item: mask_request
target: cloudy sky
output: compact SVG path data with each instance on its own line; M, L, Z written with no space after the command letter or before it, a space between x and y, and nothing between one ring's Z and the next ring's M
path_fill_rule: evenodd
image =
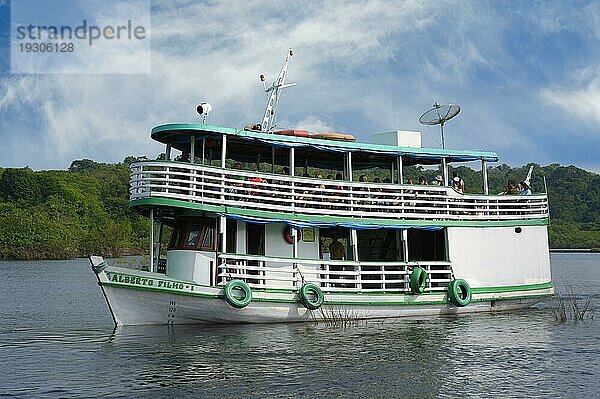
M135 74L11 74L10 57L10 1L0 0L0 167L30 167L34 169L66 169L73 159L89 158L102 162L118 162L128 155L157 155L163 148L149 140L150 128L161 123L180 121L198 121L194 105L207 100L214 106L209 123L237 128L261 120L266 101L258 76L264 72L269 82L275 79L289 47L295 52L289 66L288 80L299 84L284 91L279 107L280 125L354 134L361 141L371 141L371 134L396 129L421 130L425 146L439 147L439 128L420 125L417 118L435 102L460 104L462 112L446 125L446 148L496 150L504 164L521 165L528 162L572 164L600 172L600 1L382 1L151 1L151 72ZM125 55L131 65L144 64L143 55L132 53ZM58 2L46 1L47 13L63 13Z

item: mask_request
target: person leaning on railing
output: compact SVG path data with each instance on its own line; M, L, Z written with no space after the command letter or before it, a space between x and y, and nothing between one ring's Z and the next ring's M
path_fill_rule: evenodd
M231 183L230 182L231 186L227 191L228 193L235 194L240 194L239 191L238 187L243 187L243 183ZM232 179L237 180L243 181L246 179L242 176L236 174L231 177ZM236 162L232 167L232 169L237 170L241 170L242 168L240 163ZM239 198L238 196L228 196L227 199L234 200L243 200L243 198Z
M522 181L521 184L522 189L519 193L519 195L532 195L532 191L529 185L529 182L527 181Z
M259 190L263 188L261 185L255 183L267 183L267 181L258 176L247 177L247 181L251 182L250 186L249 184L250 189ZM250 191L250 195L255 196L265 196L264 194L257 191ZM257 172L256 168L254 171Z
M517 186L513 180L508 180L506 188L504 192L499 193L499 195L514 195L519 194L519 190L518 190Z
M320 196L322 196L325 194L323 190L325 190L326 186L322 183L315 185L316 191L315 189L314 193ZM316 202L323 202L326 200L323 198L314 198L315 203ZM323 178L321 174L316 174L314 178L322 180ZM321 208L324 206L318 206Z
M359 202L366 206L369 202L370 195L368 194L370 191L369 187L365 184L368 183L368 177L364 174L360 176L359 181L361 183L365 183L364 185L360 186L357 190L359 191L366 192L366 194L358 195L359 198L363 198L363 200ZM362 211L369 211L369 209L367 208L363 208Z

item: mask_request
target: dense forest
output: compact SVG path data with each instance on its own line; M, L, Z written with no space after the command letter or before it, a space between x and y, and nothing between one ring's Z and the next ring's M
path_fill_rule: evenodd
M128 194L129 164L138 158L128 157L121 164L106 164L85 160L74 161L68 170L34 171L28 168L0 170L0 259L52 259L67 258L97 254L107 256L116 256L147 253L149 244L149 221L128 209ZM552 248L600 248L600 175L588 172L574 166L563 166L553 164L542 167L535 165L532 182L534 192L544 191L544 176L546 180L551 208L550 243ZM509 179L520 181L526 176L529 165L517 168L501 165L488 169L490 193L502 192ZM481 172L465 167L454 168L459 172L466 183L466 192L481 193L482 179ZM438 170L407 166L405 170L406 179L424 176L429 181L439 174ZM364 173L374 175L378 171L371 170Z

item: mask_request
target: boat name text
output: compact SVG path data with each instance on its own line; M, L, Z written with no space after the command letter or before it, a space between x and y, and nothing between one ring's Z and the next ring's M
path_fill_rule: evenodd
M124 275L113 273L107 273L107 277L110 282L115 282L120 283L137 285L144 286L148 286L160 288L177 289L182 289L191 287L182 283L169 281L165 280L157 280L150 278L135 276Z

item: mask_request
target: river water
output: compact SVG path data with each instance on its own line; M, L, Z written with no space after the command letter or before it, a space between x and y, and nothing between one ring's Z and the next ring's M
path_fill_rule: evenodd
M600 387L600 316L562 323L555 321L553 309L557 303L556 297L541 303L532 309L504 314L360 323L342 328L308 324L234 326L203 328L188 326L129 327L114 329L106 303L85 258L67 261L20 262L0 262L0 397L190 397L213 398L339 398L552 397L574 398L597 397ZM562 294L569 286L577 293L581 304L591 295L593 308L600 305L600 254L551 254L553 277L557 291Z

